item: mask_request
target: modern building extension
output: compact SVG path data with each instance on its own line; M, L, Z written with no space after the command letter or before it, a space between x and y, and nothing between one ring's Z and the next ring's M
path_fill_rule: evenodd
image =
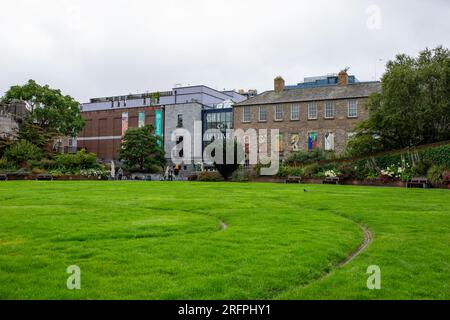
M160 136L163 142L167 160L171 163L171 155L175 146L182 138L176 137L172 142L172 133L177 129L185 129L192 134L192 150L199 149L192 153L192 159L187 163L182 163L183 169L190 170L195 162L201 161L201 156L194 159L194 154L201 154L202 143L201 126L199 134L194 137L194 124L202 121L202 111L219 107L226 101L231 101L232 104L244 101L247 97L234 91L219 91L203 85L179 87L174 88L170 91L128 95L91 99L89 103L82 104L81 108L83 117L86 121L86 125L77 140L78 149L85 148L89 151L97 154L99 158L105 161L118 160L118 153L122 137L127 129L150 124L154 126L156 135Z

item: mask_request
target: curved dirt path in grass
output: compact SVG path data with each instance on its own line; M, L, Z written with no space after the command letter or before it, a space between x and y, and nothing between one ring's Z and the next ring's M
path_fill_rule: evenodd
M344 259L339 262L335 265L328 271L322 273L320 277L314 279L300 286L299 288L305 288L315 283L323 280L328 277L332 275L334 271L338 270L347 265L357 257L369 247L373 240L373 234L366 226L347 217L341 216L342 217L353 222L357 224L363 232L364 235L364 239L361 245L353 252Z
M346 258L337 264L336 269L343 267L349 263L353 260L366 249L371 243L373 239L373 235L371 231L365 226L362 224L358 223L359 227L360 227L364 234L364 240L362 244L358 247L356 251L355 251ZM329 275L331 272L330 270Z
M357 224L363 232L364 236L363 243L353 252L343 260L337 263L334 268L331 269L325 273L320 277L306 284L304 287L308 286L313 283L324 279L331 275L334 271L339 269L347 265L368 248L368 246L372 243L373 239L373 235L371 231L364 225L351 219L347 217L343 217Z

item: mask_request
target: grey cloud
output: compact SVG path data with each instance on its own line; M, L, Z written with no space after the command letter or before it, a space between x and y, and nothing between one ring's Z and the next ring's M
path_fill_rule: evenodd
M304 77L336 72L347 65L360 80L373 80L376 69L379 76L383 70L383 62L401 52L414 54L426 47L433 47L440 44L449 47L450 15L450 2L443 0L360 1L356 0L328 1L270 0L218 0L94 1L23 0L19 1L3 1L0 5L0 95L12 85L25 82L30 78L61 89L82 102L91 97L152 90L169 90L175 84L205 84L218 89L256 88L261 91L271 88L273 76L282 75L288 84L300 82ZM368 7L374 5L380 9L380 28L368 28Z

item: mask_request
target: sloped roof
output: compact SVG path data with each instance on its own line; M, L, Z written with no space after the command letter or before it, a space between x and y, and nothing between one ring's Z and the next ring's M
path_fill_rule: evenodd
M367 97L372 93L381 91L381 82L362 82L360 83L351 84L344 86L336 85L312 88L292 89L280 92L270 91L266 91L256 96L235 105L236 106L243 106L267 104L287 103L313 101L357 98Z

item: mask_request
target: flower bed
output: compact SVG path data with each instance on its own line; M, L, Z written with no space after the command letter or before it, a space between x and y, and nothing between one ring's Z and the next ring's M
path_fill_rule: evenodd
M100 177L91 176L71 175L59 175L57 176L52 176L54 181L55 180L100 180ZM7 174L8 181L9 180L37 180L38 174L18 174L10 173L12 174Z

